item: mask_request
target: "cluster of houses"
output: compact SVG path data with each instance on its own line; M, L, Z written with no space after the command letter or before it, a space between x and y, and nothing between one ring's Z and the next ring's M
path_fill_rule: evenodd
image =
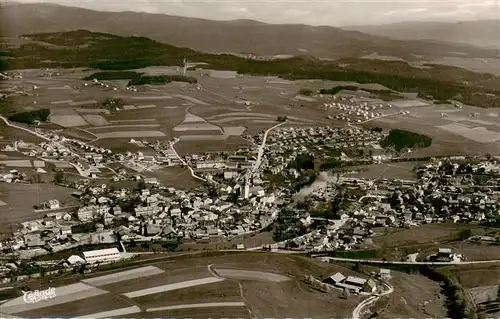
M500 176L496 172L500 165L490 161L471 164L465 161L460 164L436 160L417 168L416 172L419 177L414 180L370 180L342 176L327 186L318 188L308 197L313 204L328 201L339 187L346 189L350 194L346 200L351 203L349 210L339 212L335 218L348 220L340 230L330 231L333 226L328 224L304 236L290 240L287 245L295 249L314 251L333 251L338 249L347 250L358 248L368 238L388 227L397 228L409 228L431 223L496 223L500 218L500 206L498 190L500 189ZM312 217L307 210L296 210L296 217L306 226L310 225ZM450 253L446 258L444 250L435 257L440 260L462 260L463 256ZM486 172L491 175L481 175L474 179L473 174L482 174Z

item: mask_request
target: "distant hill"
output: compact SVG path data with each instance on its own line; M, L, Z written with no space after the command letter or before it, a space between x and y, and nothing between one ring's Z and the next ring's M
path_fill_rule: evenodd
M370 35L356 31L348 31L332 27L315 27L297 24L283 25L268 24L250 20L219 21L154 14L130 12L102 12L72 7L68 7L50 4L11 4L3 6L1 14L4 35L14 35L44 32L56 32L82 29L108 33L124 36L144 36L161 42L206 52L252 53L258 55L309 55L323 58L360 57L376 53L387 56L393 56L409 60L417 59L414 55L430 60L444 56L452 56L497 57L497 52L468 46L427 41L403 41Z
M333 61L327 61L312 57L296 57L266 61L242 58L234 55L205 53L187 48L178 47L152 40L145 37L123 37L111 34L91 32L87 30L23 35L21 44L6 46L0 53L1 60L9 69L52 68L60 67L67 68L80 67L104 70L130 70L162 65L181 65L184 58L192 62L203 62L199 67L223 70L234 70L241 74L264 75L273 75L292 80L297 79L320 79L345 82L376 83L399 92L417 93L421 98L444 101L452 99L468 104L486 107L500 107L500 78L489 74L481 74L450 66L425 64L425 67L415 67L404 61L387 61L351 58L344 58Z
M466 44L488 48L495 48L500 49L500 20L484 20L480 21L468 21L452 23L442 22L405 22L383 25L342 27L346 30L358 31L378 36L384 36L401 40L433 40L445 42L450 42Z

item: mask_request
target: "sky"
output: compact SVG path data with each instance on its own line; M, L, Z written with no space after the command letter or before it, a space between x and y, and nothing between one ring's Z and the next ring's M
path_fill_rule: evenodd
M394 0L390 1L370 0L285 0L256 0L250 1L236 0L71 0L17 0L15 1L28 3L36 2L55 3L70 6L75 6L102 11L130 11L167 14L173 15L204 18L216 20L251 19L271 23L300 23L312 25L346 26L351 25L382 24L404 21L458 21L492 19L500 19L500 0Z

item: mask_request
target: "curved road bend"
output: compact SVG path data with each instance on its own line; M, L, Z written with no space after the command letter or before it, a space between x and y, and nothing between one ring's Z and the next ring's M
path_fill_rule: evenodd
M47 141L51 141L51 139L45 136L34 131L21 126L16 125L9 122L4 116L0 116L0 119L4 121L7 126L22 130L38 137L43 139Z
M177 140L173 142L171 142L169 143L170 147L174 153L181 163L187 167L190 172L191 176L195 178L204 182L207 182L207 180L195 174L195 173L192 167L185 161L182 158L177 152L174 147L174 145L179 141Z
M385 291L379 294L373 295L359 303L358 305L353 311L351 318L355 319L359 319L364 308L378 300L381 297L390 294L394 291L394 288L390 285L386 283L382 283L388 288Z

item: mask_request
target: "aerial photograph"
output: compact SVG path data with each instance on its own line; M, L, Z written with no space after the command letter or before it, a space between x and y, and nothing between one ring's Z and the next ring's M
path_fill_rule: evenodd
M500 0L369 0L357 1L335 0L10 0L0 1L0 318L35 318L318 319L370 319L415 318L500 319Z

